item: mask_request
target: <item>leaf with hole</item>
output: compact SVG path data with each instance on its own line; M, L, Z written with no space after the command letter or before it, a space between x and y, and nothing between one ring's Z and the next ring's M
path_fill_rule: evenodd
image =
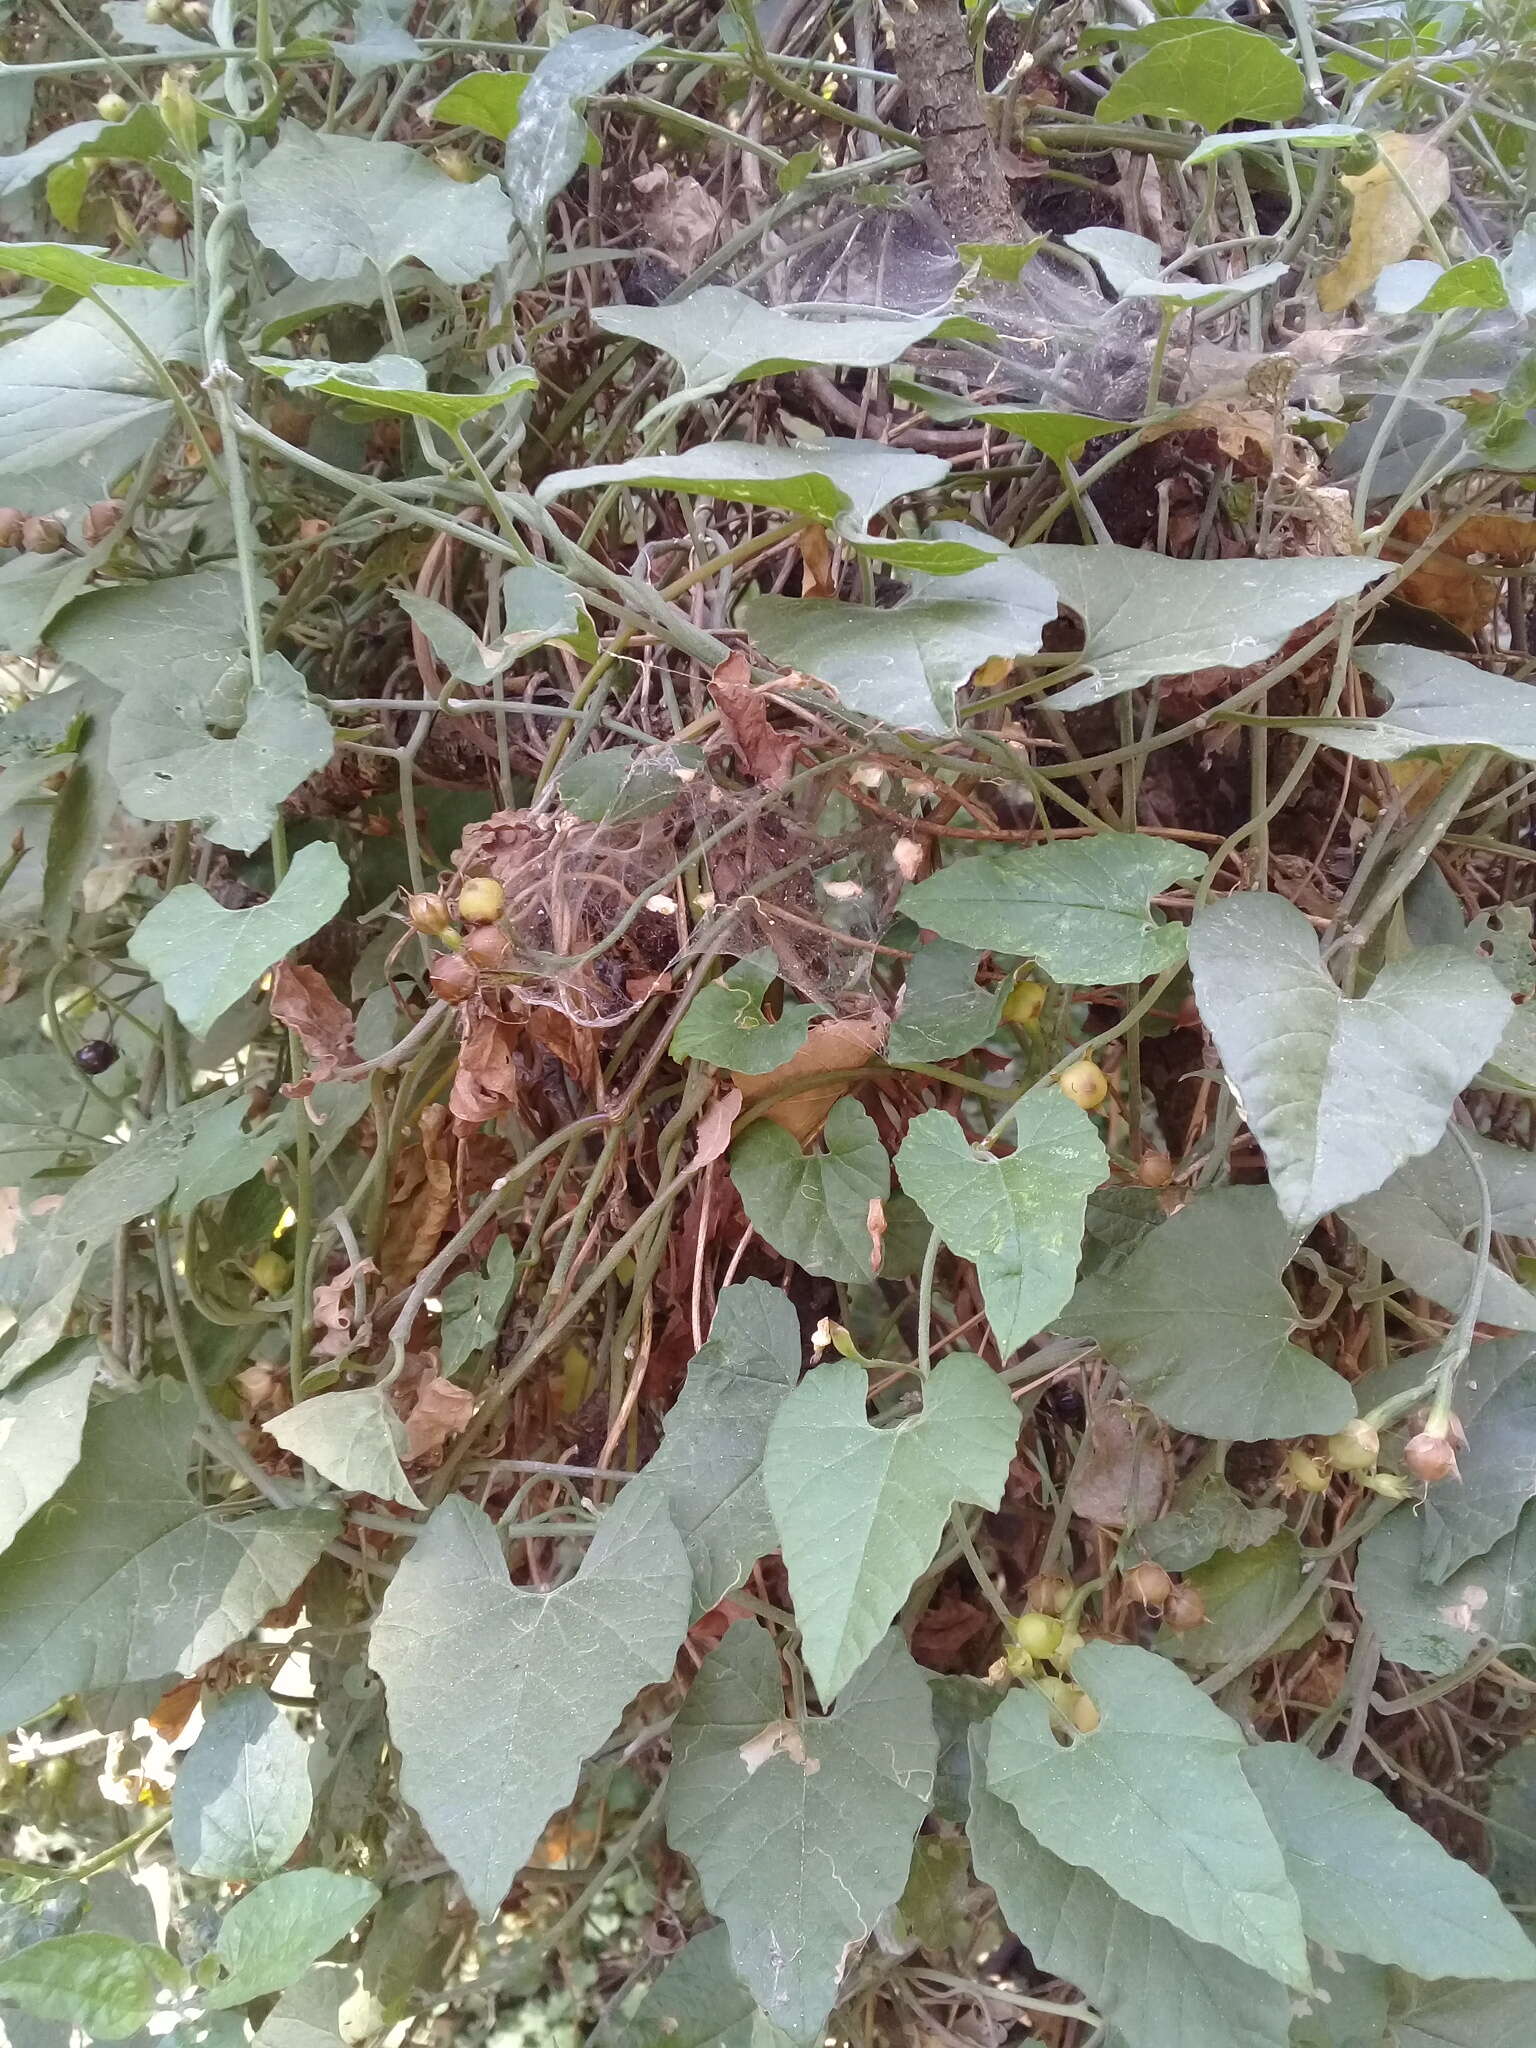
M184 884L159 901L137 927L129 943L130 957L163 986L168 1002L187 1029L200 1036L275 962L315 933L344 904L349 886L348 870L333 845L319 840L302 848L267 902L242 910L226 909L196 884Z
M1171 1426L1211 1437L1253 1441L1335 1431L1356 1414L1349 1382L1289 1339L1298 1314L1281 1278L1295 1248L1295 1236L1265 1187L1232 1187L1203 1193L1150 1233L1112 1270L1085 1280L1056 1326L1065 1334L1092 1337L1135 1397Z
M861 1364L830 1359L806 1377L778 1410L768 1437L761 1477L787 1571L806 1664L823 1703L834 1700L879 1643L912 1587L935 1556L951 1511L958 1501L996 1511L1019 1434L1019 1419L1004 1381L975 1354L963 1350L943 1358L925 1381L921 1410L876 1428L865 1416L869 1379Z
M668 1838L695 1866L706 1905L726 1923L735 1969L770 2019L803 2048L818 2040L849 1957L904 1890L913 1842L931 1798L936 1747L925 1680L898 1635L886 1636L827 1716L787 1717L773 1638L755 1622L739 1621L705 1659L672 1730L673 1760L667 1811Z
M139 1391L97 1403L87 1415L78 1464L48 1506L30 1520L0 1561L0 1726L8 1728L45 1710L65 1695L193 1671L240 1639L292 1593L335 1532L338 1517L325 1507L232 1510L223 1500L205 1506L186 1483L197 1419L190 1399L176 1382L159 1377Z
M264 1431L284 1450L306 1463L344 1494L369 1494L413 1509L422 1506L400 1463L406 1440L405 1431L387 1398L377 1387L365 1387L314 1394L263 1425Z
M769 989L779 977L779 962L770 947L734 963L695 996L673 1032L668 1051L673 1059L700 1058L729 1071L759 1076L782 1068L803 1045L812 1019L825 1013L821 1004L804 1004L785 998L775 1019L766 1018L762 1005Z
M1241 1729L1172 1664L1140 1648L1092 1641L1073 1658L1073 1677L1100 1710L1099 1727L1061 1747L1045 1697L1031 1688L1009 1693L990 1724L986 1787L1013 1808L1029 1834L1063 1861L1093 1872L1126 1902L1282 1981L1305 1988L1309 1975L1299 1907L1277 1844L1241 1768Z
M985 661L1035 653L1056 605L1051 587L1017 555L998 549L985 567L946 577L914 576L909 594L890 609L838 601L757 595L743 601L739 617L763 653L776 662L828 684L849 708L894 727L939 733L954 728L956 692ZM979 538L964 527L941 524L936 535L971 545Z
M1278 895L1245 892L1204 908L1193 922L1189 945L1196 997L1244 1115L1264 1154L1281 1209L1296 1232L1304 1232L1329 1212L1380 1188L1399 1166L1433 1149L1444 1132L1456 1099L1495 1051L1510 1016L1511 1001L1487 965L1448 948L1426 947L1383 969L1365 994L1347 1000L1321 964L1317 936L1305 915Z
M298 277L312 281L348 279L369 268L385 272L412 257L450 286L475 283L506 257L513 220L513 207L493 178L459 185L424 156L401 144L312 130L288 121L277 142L246 177L242 189L247 224L258 241L279 256Z
M884 1200L890 1192L889 1161L872 1118L860 1105L846 1097L836 1102L826 1120L821 1148L807 1153L785 1127L766 1118L750 1126L734 1143L730 1157L731 1177L749 1221L774 1249L810 1274L851 1282L873 1278L874 1241L870 1231L870 1203Z
M1217 1946L1194 1940L1159 1914L1132 1905L1094 1873L1054 1854L1027 1831L1012 1806L989 1787L989 1729L977 1728L971 1735L971 1799L967 1829L977 1876L994 1888L1005 1922L1043 1970L1077 1985L1129 2048L1287 2048L1291 1999L1282 1983Z
M1151 835L1109 832L998 855L980 855L954 861L903 891L899 907L912 921L952 941L1036 959L1061 983L1130 983L1177 966L1184 956L1185 930L1181 924L1160 922L1150 907L1148 898L1201 873L1204 858L1178 842Z
M1053 693L1046 701L1061 711L1101 703L1154 679L1218 667L1247 668L1277 652L1293 632L1387 573L1388 566L1374 561L1329 558L1181 560L1117 546L1082 547L1040 543L1017 550L1017 557L1054 586L1061 602L1083 622L1085 679Z
M1087 1197L1108 1174L1107 1154L1092 1118L1053 1087L1031 1091L1021 1100L1012 1124L1013 1152L1000 1156L971 1143L958 1119L941 1110L927 1110L913 1120L896 1158L901 1183L952 1252L975 1263L990 1326L1005 1357L1049 1324L1071 1294L1082 1242Z
M582 1762L605 1741L640 1688L669 1678L689 1620L693 1575L661 1493L627 1489L603 1515L576 1576L547 1592L512 1586L495 1527L481 1509L455 1496L437 1508L396 1571L371 1634L368 1660L384 1682L392 1737L401 1755L401 1789L484 1919L491 1919L549 1819L574 1794ZM443 1673L452 1672L455 1713L444 1719Z
M721 1291L707 1341L691 1360L680 1394L667 1414L661 1443L633 1487L659 1487L688 1556L693 1575L695 1613L702 1614L742 1583L753 1565L776 1546L776 1530L765 1494L761 1468L770 1430L798 1376L803 1355L799 1323L793 1304L761 1280L748 1280Z
M1310 1939L1430 1979L1472 1974L1481 1979L1512 1981L1536 1979L1536 1949L1503 1905L1487 1879L1449 1855L1435 1839L1394 1807L1380 1789L1323 1762L1297 1743L1264 1742L1243 1752L1242 1768L1281 1847Z
M308 1770L308 1747L267 1691L249 1684L210 1700L199 1736L178 1765L172 1800L172 1843L181 1868L196 1875L249 1883L282 1869L302 1841L309 1825L313 1803Z
M139 688L113 715L107 759L125 806L147 820L200 820L213 842L251 853L269 838L277 808L300 784L329 763L334 746L325 711L309 697L301 674L281 654L269 653L254 681L240 660L205 694L192 698L173 680Z

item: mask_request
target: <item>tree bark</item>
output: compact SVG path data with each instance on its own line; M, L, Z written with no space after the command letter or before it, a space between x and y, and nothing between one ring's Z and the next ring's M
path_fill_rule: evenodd
M1017 242L1025 238L1025 225L1014 209L987 118L959 0L889 0L894 62L906 99L909 125L920 142L936 207L947 230L957 242Z

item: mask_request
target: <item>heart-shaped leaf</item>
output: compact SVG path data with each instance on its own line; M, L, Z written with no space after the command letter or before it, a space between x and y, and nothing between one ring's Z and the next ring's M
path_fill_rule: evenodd
M1119 42L1142 45L1146 52L1121 72L1097 107L1097 118L1117 123L1139 114L1188 120L1211 132L1238 118L1282 122L1301 112L1306 86L1298 63L1270 37L1225 21L1177 19L1150 22L1130 31L1112 30Z
M634 1487L655 1485L663 1491L673 1523L682 1538L693 1571L695 1612L703 1614L742 1582L755 1562L775 1547L776 1531L763 1488L761 1466L771 1427L799 1373L802 1355L799 1321L792 1303L761 1280L750 1280L722 1290L707 1341L690 1362L682 1390L667 1415L662 1442Z
M901 1007L891 1027L886 1055L891 1065L926 1064L958 1058L985 1042L997 1031L1007 990L1006 983L983 989L976 983L977 952L938 939L919 948L908 965Z
M1368 720L1298 720L1291 726L1339 750L1366 760L1398 760L1415 753L1444 747L1489 746L1517 760L1536 761L1536 712L1527 683L1495 675L1446 653L1404 646L1384 645L1359 649L1355 659L1389 699L1389 709Z
M1276 284L1285 273L1285 265L1274 260L1217 283L1190 276L1167 276L1159 244L1123 229L1101 226L1081 229L1063 237L1068 245L1093 259L1112 289L1123 299L1154 299L1180 309L1235 301Z
M672 1059L700 1058L729 1071L761 1077L785 1065L804 1043L812 1019L824 1013L824 1006L785 1000L776 1019L766 1018L762 1001L780 972L777 957L769 947L735 963L696 995L673 1032L669 1050Z
M763 1483L780 1541L808 1667L822 1702L832 1702L881 1639L918 1577L935 1556L950 1510L958 1500L996 1511L1018 1436L1019 1419L1005 1383L979 1357L962 1351L944 1358L926 1381L920 1413L878 1429L867 1420L868 1374L851 1360L832 1360L818 1367L787 1397L772 1424L763 1463Z
M494 1526L482 1511L460 1496L437 1507L392 1579L370 1638L369 1660L385 1684L391 1734L401 1754L401 1788L484 1919L491 1918L549 1819L575 1792L581 1764L605 1740L640 1687L669 1677L689 1619L693 1575L660 1491L627 1489L601 1520L576 1577L546 1593L511 1585ZM444 1715L444 1682L452 1683L454 1713Z
M1190 931L1190 956L1199 1007L1267 1164L1282 1211L1295 1230L1303 1233L1328 1212L1382 1186L1397 1166L1430 1150L1441 1139L1458 1093L1473 1080L1499 1043L1512 1007L1490 968L1449 948L1429 947L1385 968L1364 996L1347 1001L1320 963L1317 937L1305 916L1281 896L1245 892L1203 909Z
M172 1842L183 1869L207 1877L250 1882L279 1871L302 1841L310 1823L313 1801L308 1771L309 1748L267 1692L257 1686L243 1686L212 1701L206 1709L203 1730L178 1766L172 1802Z
M1092 1336L1137 1399L1172 1426L1208 1436L1249 1441L1335 1431L1356 1413L1349 1384L1319 1359L1289 1342L1298 1314L1281 1278L1297 1241L1267 1188L1235 1187L1205 1192L1143 1238L1113 1269L1085 1280L1056 1326L1067 1334Z
M242 911L223 908L202 888L189 883L171 891L142 919L129 943L129 955L160 983L178 1017L194 1035L200 1035L278 959L309 937L340 909L349 888L348 870L333 845L315 841L298 852L284 878L267 902Z
M871 1116L847 1096L833 1106L823 1131L823 1148L806 1153L788 1130L768 1119L750 1126L731 1148L730 1173L749 1221L774 1249L811 1274L850 1282L872 1278L875 1246L870 1229L870 1206L890 1193L890 1163Z
M323 1869L282 1871L243 1895L224 1914L212 1954L228 1973L205 1994L210 2009L223 2010L291 1984L319 1957L335 1946L379 1900L379 1888L364 1878Z
M561 36L542 57L518 100L515 125L508 135L504 179L514 215L535 247L541 246L547 209L578 168L589 137L579 110L586 101L655 45L659 38L620 28L587 24Z
M406 1434L388 1401L375 1387L315 1394L263 1425L263 1429L285 1450L304 1461L345 1494L367 1493L415 1509L422 1505L400 1465Z
M1005 1355L1047 1326L1071 1294L1082 1242L1087 1197L1108 1174L1104 1145L1090 1117L1055 1089L1039 1089L1024 1097L1014 1122L1014 1152L1001 1157L972 1144L958 1121L945 1111L927 1110L913 1120L896 1158L901 1184L954 1253L975 1263L989 1322Z
M1019 851L957 860L903 891L900 909L916 923L952 941L1036 959L1062 983L1131 982L1176 966L1183 957L1186 931L1178 923L1160 923L1149 908L1148 897L1201 873L1204 858L1178 842L1149 835L1108 832Z
M1030 1835L1063 1861L1094 1872L1132 1906L1168 1921L1193 1940L1209 1943L1283 1982L1306 1987L1309 1975L1299 1906L1278 1846L1242 1771L1243 1734L1237 1725L1168 1661L1138 1648L1094 1641L1073 1657L1073 1676L1099 1709L1099 1726L1062 1747L1046 1699L1033 1688L1010 1692L989 1725L987 1788L1011 1806Z
M771 2020L804 2048L818 2040L849 1956L904 1890L913 1841L932 1795L936 1746L926 1683L898 1635L887 1636L826 1717L787 1718L773 1638L755 1622L735 1622L701 1666L673 1728L667 1827L670 1840L695 1866L706 1905L726 1923L736 1970Z

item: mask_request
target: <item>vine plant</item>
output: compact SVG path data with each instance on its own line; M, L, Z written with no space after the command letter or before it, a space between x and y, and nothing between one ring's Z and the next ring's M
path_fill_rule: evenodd
M512 7L493 0L110 0L2 12L0 390L3 887L0 1140L10 1197L0 1356L0 2024L16 2048L87 2041L708 2044L1050 2041L1058 2048L1513 2048L1536 2037L1536 1689L1536 1357L1530 592L1536 258L1529 9L922 0Z

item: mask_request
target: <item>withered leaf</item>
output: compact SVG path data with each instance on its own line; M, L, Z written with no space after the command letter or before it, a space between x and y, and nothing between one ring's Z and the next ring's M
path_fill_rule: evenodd
M354 1019L316 969L284 959L275 970L269 1007L274 1021L294 1031L302 1042L309 1068L302 1081L287 1086L286 1094L308 1094L317 1084L333 1079L339 1069L355 1062Z

